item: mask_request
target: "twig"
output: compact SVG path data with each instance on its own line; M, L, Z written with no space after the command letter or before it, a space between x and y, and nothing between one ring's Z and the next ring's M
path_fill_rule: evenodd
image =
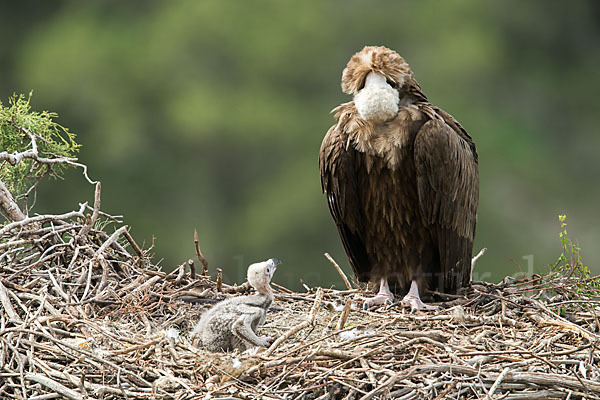
M38 163L43 165L66 164L82 168L84 176L89 183L94 184L97 182L90 179L87 172L87 165L76 162L78 158L66 157L56 157L52 158L44 157L40 157L38 152L37 141L38 138L42 140L44 139L39 136L34 134L24 127L18 125L14 120L7 120L7 122L31 138L31 148L23 152L12 154L5 151L0 152L0 161L6 161L14 166L21 162L24 159L32 159Z
M21 321L21 319L14 309L8 296L8 292L5 286L3 285L1 281L0 282L0 303L1 303L9 318L17 321Z
M188 266L190 270L190 278L192 279L196 279L196 274L194 262L192 259L189 259L188 262Z
M344 308L343 309L340 315L336 328L338 331L343 329L345 325L351 308L352 302L352 298L348 297L345 302Z
M315 297L314 303L311 309L310 314L309 321L310 325L313 325L320 306L323 296L323 292L322 288L318 287Z
M330 262L335 268L339 274L342 278L347 288L347 289L352 290L353 288L348 279L341 268L329 254L330 253L324 253L324 255Z
M295 293L293 291L285 287L274 282L271 282L271 285L275 287L284 293L289 294Z
M96 252L96 256L97 256L103 253L110 246L117 241L118 237L125 232L127 232L128 227L125 225L115 231L102 245Z
M148 342L128 347L124 349L120 350L116 350L111 353L115 355L125 354L133 352L150 347L157 344L158 343L164 339L164 337L157 337L152 340Z
M25 379L34 381L43 385L47 387L53 391L73 400L83 400L83 396L59 383L42 375L38 374L25 374Z
M298 332L313 325L319 308L323 297L323 292L321 288L318 288L315 298L314 303L311 309L309 316L307 320L291 328L282 335L275 340L270 347L266 350L265 355L271 355L277 347L278 347L286 340Z
M137 295L139 293L143 292L148 289L161 280L161 276L154 276L145 282L141 285L137 287L123 298L125 301L131 299Z
M123 233L125 237L132 247L142 262L143 262L144 256L143 252L130 233L129 230L125 230Z
M31 224L35 224L40 222L65 220L77 217L84 219L83 211L87 205L87 203L82 203L80 207L79 211L74 211L63 214L57 215L40 215L33 217L29 217L22 220L16 221L8 224L3 227L0 231L0 236L14 229L23 227L23 226Z
M370 383L374 386L376 385L377 381L372 369L369 365L365 358L360 357L359 360L361 367L365 370L365 374L366 374L368 378Z
M203 255L199 247L199 244L197 231L195 228L194 233L194 237L195 249L197 257L201 263L202 264L202 268L201 275L203 276L207 276L209 267L206 259Z
M220 268L216 268L217 275L216 286L215 284L217 292L222 292L222 269Z
M493 395L509 371L510 369L507 367L502 370L488 392L484 400L493 400Z
M95 189L94 204L93 211L92 215L88 222L83 226L79 232L78 237L82 237L88 234L94 225L98 217L101 204L101 183L97 181Z
M478 259L482 256L484 255L487 250L487 248L482 248L476 256L472 258L471 263L471 275L472 277L472 272Z

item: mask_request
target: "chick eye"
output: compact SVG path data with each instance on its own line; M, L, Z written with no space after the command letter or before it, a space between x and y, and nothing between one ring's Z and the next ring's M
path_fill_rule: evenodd
M386 78L386 80L387 84L391 86L391 87L395 89L396 87L397 89L397 84L392 80L390 78Z

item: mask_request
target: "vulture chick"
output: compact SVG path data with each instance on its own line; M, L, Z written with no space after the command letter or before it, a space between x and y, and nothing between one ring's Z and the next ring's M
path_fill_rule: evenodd
M272 343L273 338L265 336L259 338L255 333L258 327L263 324L268 310L273 301L273 293L269 283L280 261L276 259L270 259L263 262L255 263L249 266L247 274L248 283L258 291L255 295L230 298L219 303L204 313L194 330L193 335L198 335L201 343L210 351L228 351L236 349L243 351L256 346L266 347Z
M322 187L351 265L359 280L379 282L379 293L364 303L367 307L392 301L393 295L390 286L397 291L408 292L402 303L414 309L432 309L420 300L419 294L427 289L451 294L470 283L471 256L475 230L478 201L478 158L474 142L464 129L450 114L431 104L423 93L409 66L399 54L385 47L367 46L353 56L342 73L342 91L353 96L354 101L343 104L333 110L337 122L329 129L322 142L319 157Z

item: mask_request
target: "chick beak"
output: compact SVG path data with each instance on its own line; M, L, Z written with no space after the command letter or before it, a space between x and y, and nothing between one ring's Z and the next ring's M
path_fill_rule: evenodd
M273 258L272 257L269 261L273 267L274 268L276 269L281 263L281 261L277 259Z

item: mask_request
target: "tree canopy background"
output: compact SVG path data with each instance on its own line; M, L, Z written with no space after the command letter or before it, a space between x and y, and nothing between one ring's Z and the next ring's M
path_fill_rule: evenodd
M570 2L556 0L484 2L475 0L453 1L215 1L108 1L0 2L0 96L4 103L13 92L26 93L33 89L32 108L58 112L62 124L78 134L81 161L89 165L91 177L103 182L103 210L124 215L136 238L149 244L156 235L155 252L166 270L194 256L193 231L197 227L201 247L212 267L223 267L227 280L242 281L248 263L276 256L284 262L277 275L277 282L297 289L299 278L314 286L341 282L322 254L328 250L348 272L348 265L320 187L317 156L322 137L333 122L330 109L351 99L340 91L340 73L351 55L366 45L386 45L404 56L430 100L456 117L474 138L480 157L480 203L475 251L488 246L488 253L478 262L473 279L497 280L518 270L540 272L560 254L558 213L568 215L571 236L581 244L584 258L597 274L600 258L598 152L600 145L598 103L600 88L600 3L593 0ZM64 212L93 197L93 188L75 171L69 171L65 181L48 181L39 190L36 212Z

